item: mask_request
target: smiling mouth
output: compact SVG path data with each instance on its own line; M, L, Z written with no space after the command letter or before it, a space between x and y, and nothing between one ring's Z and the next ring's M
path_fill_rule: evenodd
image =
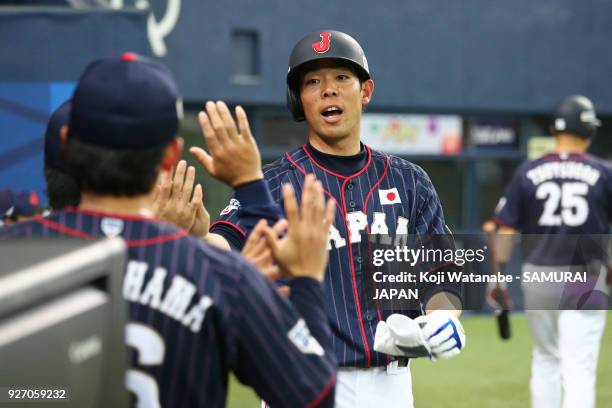
M322 111L321 115L325 117L326 119L333 120L339 118L342 114L343 113L342 109L341 109L337 107L330 107Z

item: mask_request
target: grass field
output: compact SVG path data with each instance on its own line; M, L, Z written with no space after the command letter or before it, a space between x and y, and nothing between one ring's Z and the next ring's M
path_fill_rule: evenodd
M467 349L458 357L450 360L433 362L423 359L412 361L411 366L416 408L452 407L457 408L529 408L529 395L528 386L530 370L531 342L525 316L516 314L511 317L513 336L509 342L503 342L498 338L494 319L490 316L466 316L462 321L468 337ZM597 403L598 408L612 407L612 327L612 313L608 313L608 317L598 364ZM259 407L259 401L253 392L232 379L228 404L230 408Z

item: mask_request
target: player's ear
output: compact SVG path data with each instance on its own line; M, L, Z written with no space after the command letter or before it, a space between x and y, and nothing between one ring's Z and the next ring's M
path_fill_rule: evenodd
M164 151L164 155L161 166L162 170L169 171L175 166L180 159L183 148L184 142L181 137L176 137L172 142L165 147Z
M60 140L63 145L65 145L68 139L68 134L69 126L65 124L61 127L59 137L60 135Z
M371 100L374 89L374 83L370 78L362 83L362 105L368 105Z

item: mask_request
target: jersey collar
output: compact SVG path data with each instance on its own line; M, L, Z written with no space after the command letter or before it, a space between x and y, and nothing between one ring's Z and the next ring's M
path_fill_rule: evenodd
M76 207L69 207L65 208L65 212L75 212L95 216L109 217L116 218L120 218L125 220L138 221L152 221L165 222L157 217L150 217L138 215L132 215L116 213L112 212L100 211L89 210L83 209Z
M367 145L363 145L367 155L367 160L365 165L360 169L354 173L350 175L342 175L329 169L317 161L312 155L309 151L305 143L302 147L302 149L310 161L316 166L327 173L343 180L353 178L359 175L365 171L370 165L372 161L372 157L371 150Z

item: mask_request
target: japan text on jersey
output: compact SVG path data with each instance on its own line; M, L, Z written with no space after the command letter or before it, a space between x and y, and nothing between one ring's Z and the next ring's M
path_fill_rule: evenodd
M377 322L386 318L393 310L383 310L363 298L364 289L362 285L366 255L361 253L363 237L367 234L395 235L416 234L445 234L445 226L442 208L436 192L427 174L419 167L402 159L372 150L367 145L367 163L353 175L345 176L334 172L319 164L304 145L274 162L264 167L264 174L274 199L281 204L281 185L288 182L293 186L299 201L305 175L312 172L322 183L327 199L334 200L337 209L336 218L329 232L328 245L330 256L325 282L328 317L335 335L334 345L337 359L340 366L380 366L389 363L388 357L373 351L372 346ZM230 224L239 230L243 230L236 210L221 216L217 222L226 225ZM457 288L449 286L448 290L460 296Z

